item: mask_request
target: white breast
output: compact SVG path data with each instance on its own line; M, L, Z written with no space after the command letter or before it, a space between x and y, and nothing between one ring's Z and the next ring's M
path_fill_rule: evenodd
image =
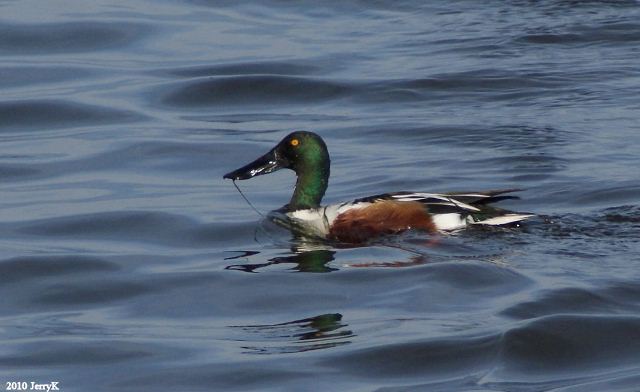
M293 222L295 224L300 226L305 232L309 232L322 237L325 237L328 232L328 224L325 217L324 208L319 208L317 209L309 209L293 211L286 214Z
M329 232L329 228L338 216L348 210L356 208L363 208L372 204L367 202L356 203L346 202L348 203L334 204L314 209L299 210L287 213L286 215L297 224L301 226L306 230L310 231L319 236L326 237Z

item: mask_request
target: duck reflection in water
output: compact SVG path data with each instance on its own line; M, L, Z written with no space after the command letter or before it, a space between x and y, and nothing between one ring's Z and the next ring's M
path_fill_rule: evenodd
M338 313L329 313L298 320L276 324L237 326L231 327L241 330L245 336L239 340L245 342L255 342L256 344L242 346L248 353L257 354L274 354L293 353L330 348L351 343L348 339L355 336L351 330L343 329L349 325L342 323L343 316Z
M338 270L327 265L334 259L335 251L325 250L313 250L294 254L290 256L284 256L272 258L263 263L247 264L236 264L225 267L225 269L242 271L255 273L259 269L280 264L294 264L291 270L301 272L329 272ZM252 252L243 252L242 255L224 259L226 260L249 256Z
M257 273L259 269L284 264L289 264L294 265L288 270L299 272L330 272L337 271L340 269L329 264L334 261L337 250L321 249L308 250L308 243L304 246L292 246L291 250L293 254L285 256L274 257L263 263L237 264L228 265L225 269L242 271L246 272ZM366 261L355 263L344 264L343 267L355 268L358 267L406 267L424 264L428 262L428 258L424 255L416 253L412 253L407 259L403 260L379 261ZM255 251L242 251L240 255L225 258L225 260L233 260L253 256L259 253ZM388 244L384 246L395 247Z

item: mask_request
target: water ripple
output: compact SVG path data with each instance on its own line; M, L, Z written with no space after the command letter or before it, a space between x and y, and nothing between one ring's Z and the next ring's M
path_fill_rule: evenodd
M198 66L181 68L173 68L159 71L160 74L166 74L176 76L191 78L202 77L225 76L256 75L280 75L284 76L317 74L322 68L309 61L304 62L293 60L287 61L276 61L246 62L232 63L217 65Z
M609 313L613 314L636 313L640 308L640 286L634 282L619 282L599 288L586 288L570 287L555 289L539 293L535 300L522 302L505 309L502 313L507 316L524 319L564 313L601 314Z
M3 38L0 42L0 53L18 55L31 54L64 53L83 52L116 48L120 48L143 37L148 29L142 25L133 23L121 22L116 24L99 21L71 22L51 24L14 24L0 23L0 34Z
M471 374L480 370L485 369L495 356L498 350L498 340L496 336L482 336L478 337L469 337L441 338L428 341L411 342L407 343L385 344L343 354L324 362L323 364L360 377L373 377L377 379L402 378L410 377L425 376L442 379Z
M131 122L140 120L144 117L137 113L61 100L21 100L0 102L0 133L37 130L45 130L63 128L72 128L84 126Z
M561 44L565 45L580 44L600 44L604 43L615 44L619 44L634 43L640 41L640 24L634 23L624 22L622 23L605 23L595 26L579 25L569 28L567 32L563 33L541 32L533 32L520 38L523 42L535 44Z
M320 102L350 95L351 88L347 85L333 81L287 76L265 75L255 75L251 76L233 76L209 78L186 83L175 87L162 101L166 104L176 106L184 106L256 104L264 103L275 104L307 102Z
M32 66L15 67L9 66L0 66L0 86L7 88L15 87L16 88L23 88L29 86L71 81L75 81L95 75L95 72L81 67L66 67L49 65L40 67Z
M593 370L600 371L625 364L633 365L638 363L640 348L640 318L625 316L596 316L554 315L536 319L522 326L507 331L502 337L501 366L511 377L524 377L538 379L552 379L564 373L573 372L574 376L580 375L590 375Z
M41 341L36 343L12 344L0 357L0 364L7 368L26 368L42 366L58 366L72 363L77 366L89 363L96 363L105 364L130 361L151 356L153 350L151 346L143 344L136 344L125 341L105 341L81 342L63 342L49 341L45 344ZM24 355L25 352L37 353L37 355Z
M215 243L229 243L229 238L253 237L255 229L252 225L241 222L219 222L207 224L201 224L189 217L161 212L143 211L116 211L88 214L80 214L23 222L15 230L24 234L48 238L89 239L113 240L129 242L143 242L161 245L184 246L210 246Z
M72 255L68 256L49 256L17 257L0 261L0 283L8 284L11 283L19 283L34 279L34 280L58 275L91 273L99 271L105 272L118 270L119 268L117 264L104 260L98 258L78 255Z

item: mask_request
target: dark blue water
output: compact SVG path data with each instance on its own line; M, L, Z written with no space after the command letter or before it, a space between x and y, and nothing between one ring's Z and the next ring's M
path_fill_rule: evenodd
M356 390L361 391L640 391L640 65L640 3L633 1L560 1L335 2L95 1L0 1L0 379L4 391L13 382L57 383L62 391ZM289 233L264 223L222 175L262 154L291 130L312 130L324 136L332 157L332 177L325 201L332 202L389 191L454 191L520 187L522 200L502 201L502 207L539 214L521 229L469 230L429 244L418 232L353 248L320 248L296 242ZM287 203L295 180L291 172L283 171L239 184L262 213Z

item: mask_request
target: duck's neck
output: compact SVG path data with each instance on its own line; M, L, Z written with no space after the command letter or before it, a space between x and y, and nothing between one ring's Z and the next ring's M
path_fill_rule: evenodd
M328 186L328 181L330 172L328 158L319 164L307 165L296 169L297 179L294 192L290 201L286 208L290 211L303 209L318 208Z

